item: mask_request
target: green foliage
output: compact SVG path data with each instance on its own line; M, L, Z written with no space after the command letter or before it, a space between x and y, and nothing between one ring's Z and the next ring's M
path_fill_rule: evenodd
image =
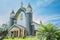
M5 39L2 40L35 40L35 38L33 37L29 38L24 38L26 39L21 38L17 38L11 39L13 38Z
M7 36L6 34L5 39L8 39L8 35Z
M4 31L0 30L0 33Z
M12 39L14 39L14 35L12 33Z
M60 29L58 29L55 25L49 24L45 25L41 24L40 27L37 32L37 38L41 40L55 40L59 38L60 38ZM58 33L58 31L59 31L59 32Z
M26 37L26 36L22 34L22 38L25 39Z
M0 36L1 36L0 40L4 40L2 39L5 38L7 34L7 30L0 32Z
M3 31L3 34L2 35L6 36L8 34L8 30Z

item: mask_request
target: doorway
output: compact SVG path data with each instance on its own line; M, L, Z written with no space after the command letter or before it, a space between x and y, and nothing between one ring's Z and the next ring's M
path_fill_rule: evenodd
M14 37L18 37L18 31L11 31L11 36Z

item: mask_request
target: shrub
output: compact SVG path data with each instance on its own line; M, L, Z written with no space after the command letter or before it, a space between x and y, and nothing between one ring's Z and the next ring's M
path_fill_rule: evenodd
M6 34L5 39L8 39L8 35L7 36Z
M37 38L40 40L57 40L57 37L58 39L60 35L57 34L60 34L60 30L59 32L60 28L59 30L55 25L50 24L46 25L41 24L41 25L37 32Z
M14 35L12 33L12 39L14 39Z

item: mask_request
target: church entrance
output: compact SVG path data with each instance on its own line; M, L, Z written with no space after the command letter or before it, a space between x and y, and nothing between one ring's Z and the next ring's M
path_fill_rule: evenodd
M18 37L18 31L11 31L11 36Z
M20 29L16 27L15 27L10 30L11 34L11 37L19 37L20 33Z
M13 25L10 29L8 33L9 33L9 37L19 37L26 36L26 29L22 26L21 25L17 26Z

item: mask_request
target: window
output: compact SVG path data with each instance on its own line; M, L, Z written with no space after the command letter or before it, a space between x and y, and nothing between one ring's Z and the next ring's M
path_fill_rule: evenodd
M23 20L23 14L21 12L20 16L20 20Z

